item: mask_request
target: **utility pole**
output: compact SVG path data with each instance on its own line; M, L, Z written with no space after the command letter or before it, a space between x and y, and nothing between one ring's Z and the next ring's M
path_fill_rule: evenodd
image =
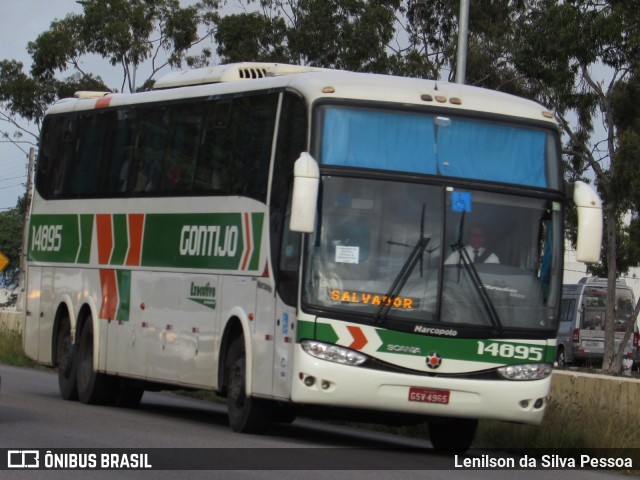
M460 0L459 28L456 70L456 83L464 84L466 80L467 47L468 41L468 29L469 7L469 0Z
M35 161L35 148L31 147L28 154L27 177L25 205L23 216L23 238L20 259L19 297L18 305L18 309L26 315L26 283L27 279L26 272L26 260L28 244L28 236L29 230L28 226L29 222L29 214L31 202L32 190L33 169Z

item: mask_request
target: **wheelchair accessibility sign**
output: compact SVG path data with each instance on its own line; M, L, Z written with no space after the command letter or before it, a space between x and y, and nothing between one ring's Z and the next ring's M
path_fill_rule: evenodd
M472 198L470 192L461 192L453 191L451 200L452 208L452 212L471 212L472 208Z

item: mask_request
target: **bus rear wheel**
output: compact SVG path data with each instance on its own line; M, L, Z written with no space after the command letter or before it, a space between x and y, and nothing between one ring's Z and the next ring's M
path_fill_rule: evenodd
M82 330L78 354L77 381L78 395L81 402L87 404L104 405L113 403L115 399L116 391L114 383L112 379L105 375L95 372L93 367L94 337L92 318L90 315Z
M428 421L429 434L431 443L436 450L448 453L464 453L470 448L476 433L478 423L478 419L444 418L435 418Z
M241 433L261 433L270 425L272 414L271 402L246 395L246 359L243 338L238 338L230 345L227 361L227 405L229 422L233 431Z
M60 320L56 338L56 365L57 369L59 390L61 397L66 400L78 400L77 383L76 379L77 373L77 360L76 347L73 343L71 335L69 318L66 314Z

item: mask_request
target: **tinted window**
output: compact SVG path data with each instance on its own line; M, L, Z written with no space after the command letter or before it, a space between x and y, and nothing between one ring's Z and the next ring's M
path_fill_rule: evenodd
M187 103L147 104L49 116L44 122L36 184L39 193L47 199L183 195L244 195L265 202L279 93L260 93L228 96L223 98L191 100Z

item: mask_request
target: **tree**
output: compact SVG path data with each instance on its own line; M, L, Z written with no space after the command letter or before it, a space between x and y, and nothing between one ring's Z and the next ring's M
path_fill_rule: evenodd
M590 171L603 200L605 223L603 261L600 272L608 277L608 304L606 313L604 371L612 374L620 370L622 347L616 352L614 340L614 320L616 275L639 262L637 248L622 250L621 246L630 245L637 226L629 228L623 226L622 218L629 210L640 211L640 199L636 189L640 182L640 171L637 167L640 150L638 131L639 112L629 99L639 91L637 73L640 49L640 17L637 2L572 0L566 1L543 0L530 3L532 7L522 19L513 56L514 65L534 86L537 98L553 109L568 139L566 168L571 178L585 178ZM604 138L594 138L594 121L598 116L602 118ZM598 71L607 71L600 79L596 76ZM635 319L629 324L629 336ZM574 115L577 120L573 122L569 115Z
M23 228L25 215L28 208L27 196L26 194L18 199L16 206L12 209L4 212L0 212L0 251L8 258L9 263L5 269L0 274L0 283L3 288L14 289L18 286L19 282L20 268L20 257L22 249ZM5 303L0 304L0 307L14 306L18 295L12 293Z
M383 73L390 70L389 50L395 31L396 14L401 4L401 0L295 0L288 2L277 0L262 0L260 4L260 11L225 16L219 20L215 38L218 44L217 52L223 63L237 61L275 61L323 67Z
M63 19L52 22L50 29L44 32L28 45L28 51L34 62L31 72L37 78L53 76L57 72L62 72L70 68L84 75L82 58L90 54L95 54L108 60L112 66L120 65L122 72L121 91L135 91L137 84L136 75L141 65L148 60L151 64L151 74L142 83L156 75L165 66L180 67L183 63L196 64L209 57L211 53L205 50L200 58L186 55L190 49L212 35L217 17L218 0L202 0L191 6L181 8L179 0L78 0L83 8L83 14L70 14ZM200 27L204 28L203 33L198 32Z
M118 88L109 88L102 79L84 70L83 60L90 55L97 55L105 59L113 66L121 66L123 79L118 87L120 91L135 91L138 83L148 86L156 74L165 66L178 67L185 63L193 67L205 64L211 58L211 52L204 48L199 55L189 55L190 49L212 35L218 18L218 0L201 0L191 6L181 8L179 0L81 0L83 13L67 15L64 19L52 21L50 28L28 44L28 51L34 61L28 74L24 72L22 63L14 60L0 60L0 120L5 126L0 132L5 141L12 142L24 151L23 144L35 145L42 119L47 108L59 99L69 97L79 90L118 91ZM141 81L135 77L145 61L151 65L149 76ZM69 71L70 75L61 81L57 77Z

